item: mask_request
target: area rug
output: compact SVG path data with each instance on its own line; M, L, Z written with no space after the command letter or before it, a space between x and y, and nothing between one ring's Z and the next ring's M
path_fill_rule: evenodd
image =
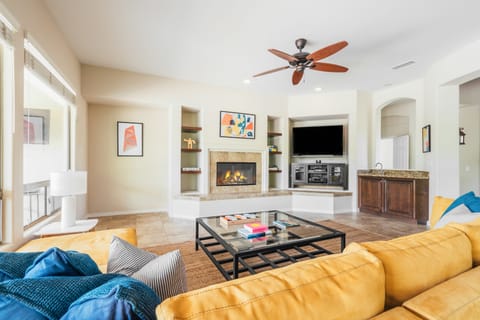
M163 254L176 249L180 249L186 268L188 289L192 290L208 286L209 285L225 281L225 279L215 266L201 249L195 252L195 245L193 241L185 242L167 245L157 246L147 248L145 249L156 254ZM346 233L346 244L353 242L359 242L381 240L389 239L386 236L362 230L328 220L318 222L324 225ZM321 246L333 252L340 252L340 245L338 239L323 241Z

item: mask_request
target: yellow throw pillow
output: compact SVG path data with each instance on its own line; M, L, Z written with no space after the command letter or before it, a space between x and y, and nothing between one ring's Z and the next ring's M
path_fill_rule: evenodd
M450 205L455 199L438 196L434 196L434 201L432 207L432 211L430 217L430 227L433 228L437 222L438 222L441 217L443 213Z

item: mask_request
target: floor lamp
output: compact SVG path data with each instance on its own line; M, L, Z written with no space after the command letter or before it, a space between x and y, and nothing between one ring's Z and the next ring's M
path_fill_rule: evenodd
M54 172L50 174L50 192L51 196L62 196L61 215L61 225L62 229L74 226L76 221L76 195L86 194L87 190L87 171L64 171L62 172Z

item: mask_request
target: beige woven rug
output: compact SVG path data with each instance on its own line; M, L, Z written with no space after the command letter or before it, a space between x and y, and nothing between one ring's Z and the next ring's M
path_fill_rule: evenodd
M188 289L192 290L204 287L213 284L225 281L225 279L215 266L201 249L195 251L194 241L186 241L188 242L145 248L149 251L158 254L162 254L176 249L180 249L186 268ZM388 238L382 235L365 231L331 221L327 220L319 222L323 225L345 232L347 245L352 242L359 242L379 240L384 240ZM333 239L321 242L321 246L333 252L340 252L340 239ZM245 272L244 276L248 274Z

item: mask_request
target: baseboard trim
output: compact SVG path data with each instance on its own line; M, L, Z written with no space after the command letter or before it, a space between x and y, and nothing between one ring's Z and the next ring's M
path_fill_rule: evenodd
M105 212L98 212L88 213L87 216L89 218L104 217L108 216L123 215L140 214L149 213L168 213L168 209L166 208L158 208L156 209L152 209L132 210L119 211Z

